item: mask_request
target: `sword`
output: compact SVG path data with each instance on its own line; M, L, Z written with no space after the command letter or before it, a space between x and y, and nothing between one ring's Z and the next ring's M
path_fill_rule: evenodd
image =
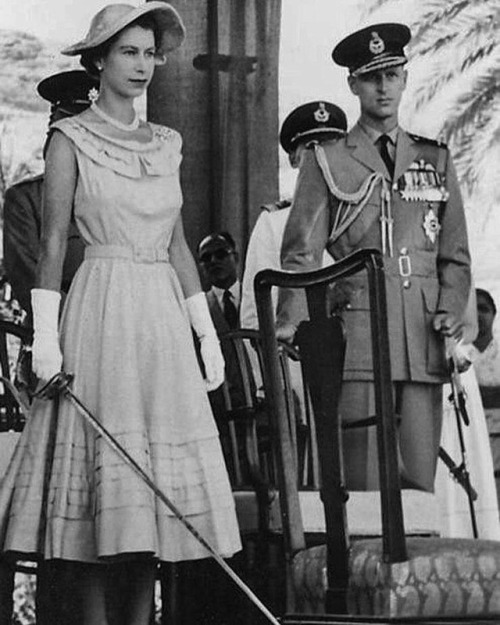
M215 549L186 518L178 508L147 474L128 452L106 429L100 422L86 407L69 387L75 376L61 371L52 378L33 395L41 399L52 399L60 394L66 397L79 413L106 441L111 447L169 509L194 537L210 554L227 574L273 625L281 625L277 619L260 600L241 578L236 574Z
M456 420L462 461L459 467L460 479L467 486L464 486L467 494L473 537L478 539L478 530L477 521L474 503L475 499L473 495L476 494L471 484L470 475L467 466L467 454L464 437L462 421L468 426L470 422L465 403L465 394L455 358L453 356L448 358L448 368L452 392L449 398L453 406Z

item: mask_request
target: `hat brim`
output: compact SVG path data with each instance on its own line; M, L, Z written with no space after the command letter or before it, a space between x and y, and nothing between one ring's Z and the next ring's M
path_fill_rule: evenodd
M132 10L116 22L113 26L97 36L91 37L87 37L79 42L63 49L61 53L68 56L76 56L101 45L139 18L150 13L157 23L159 29L162 33L161 40L161 45L158 52L162 54L173 50L179 47L182 43L185 37L185 29L180 16L176 10L169 4L160 0L154 0Z
M346 136L346 131L340 128L332 127L320 127L318 128L313 128L309 130L298 133L291 138L288 143L289 148L287 152L294 148L296 143L305 139L314 137L323 138L326 136Z

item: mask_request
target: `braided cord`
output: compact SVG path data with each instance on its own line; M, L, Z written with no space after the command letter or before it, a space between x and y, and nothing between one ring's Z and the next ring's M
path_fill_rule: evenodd
M339 201L339 205L328 241L329 246L333 244L349 227L358 217L367 203L377 184L381 183L381 206L382 210L381 223L381 230L384 254L386 249L385 238L389 233L389 244L392 257L392 216L390 212L390 196L384 176L381 172L374 172L367 177L357 191L350 193L342 191L335 182L327 160L325 152L321 144L315 143L314 148L317 161L329 190ZM387 222L389 232L387 234L385 222Z

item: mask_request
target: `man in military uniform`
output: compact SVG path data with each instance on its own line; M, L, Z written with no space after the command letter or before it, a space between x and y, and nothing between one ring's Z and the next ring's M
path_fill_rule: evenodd
M212 233L203 238L198 245L197 252L197 257L203 282L210 285L210 289L206 293L209 310L216 330L219 337L230 331L239 328L239 313L241 294L241 284L239 278L239 256L234 239L228 232L222 231ZM233 347L229 344L223 342L222 347L225 363L226 382L234 408L245 403L244 387L239 369L238 360ZM227 435L227 420L225 395L222 386L209 394L209 398L222 439L224 448Z
M240 312L241 328L258 329L258 323L253 283L255 276L261 269L281 269L280 253L284 230L290 211L291 202L283 200L262 207L262 212L256 222L248 244L242 283L242 294ZM347 119L343 110L334 104L326 101L311 101L292 110L283 122L280 133L280 145L288 155L291 167L297 170L303 152L309 143L336 140L346 134L347 126ZM325 253L325 262L331 262L331 257ZM273 299L276 300L276 293L273 291Z
M28 315L28 323L30 323L31 315L30 292L34 284L41 229L41 215L43 180L43 174L22 181L10 187L5 193L3 242L4 248L4 262L7 277L12 287L14 295ZM40 82L37 88L38 92L43 98L51 103L51 109L48 134L44 149L44 155L51 135L50 124L58 120L78 113L90 106L89 93L91 89L96 89L99 83L84 71L74 70L52 75ZM83 244L73 222L68 233L68 246L63 268L62 289L66 294L73 276L83 259Z
M283 269L301 272L319 267L324 248L337 260L360 248L377 248L383 253L385 266L391 366L396 410L399 420L399 444L405 472L410 484L432 492L441 428L441 390L447 374L444 344L446 337L460 338L462 315L470 288L470 264L464 212L454 168L446 145L405 132L398 124L398 110L407 79L404 49L412 34L403 24L377 24L356 32L340 42L331 54L335 62L349 69L349 89L359 98L361 114L358 122L345 138L335 143L315 146L304 154L290 216L285 231L281 255ZM340 284L332 304L343 311L347 334L347 352L340 410L343 421L357 421L374 414L373 382L367 277L358 275ZM374 427L344 432L344 454L347 486L352 489L376 488L378 472L371 463ZM302 294L283 290L279 297L278 326L281 336L290 337L305 314Z
M31 325L30 292L34 285L41 230L41 215L43 184L43 174L22 181L10 187L5 193L3 243L6 274L14 295L27 314L26 324ZM80 614L77 597L77 580L67 578L63 562L38 563L36 607L38 625L57 623L79 623ZM83 71L73 70L52 75L40 82L37 89L40 96L51 103L49 129L44 148L44 155L51 135L50 124L60 119L74 115L86 109L90 104L91 90L98 88L98 82ZM68 235L67 250L63 268L62 291L66 293L73 277L83 258L84 246L75 226L72 222ZM14 571L5 563L0 563L0 625L11 623L13 581Z

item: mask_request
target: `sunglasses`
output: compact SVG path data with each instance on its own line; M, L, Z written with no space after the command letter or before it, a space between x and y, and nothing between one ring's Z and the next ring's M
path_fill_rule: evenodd
M201 263L205 264L214 260L223 260L234 252L231 250L221 248L210 252L206 252L201 255L199 259Z

